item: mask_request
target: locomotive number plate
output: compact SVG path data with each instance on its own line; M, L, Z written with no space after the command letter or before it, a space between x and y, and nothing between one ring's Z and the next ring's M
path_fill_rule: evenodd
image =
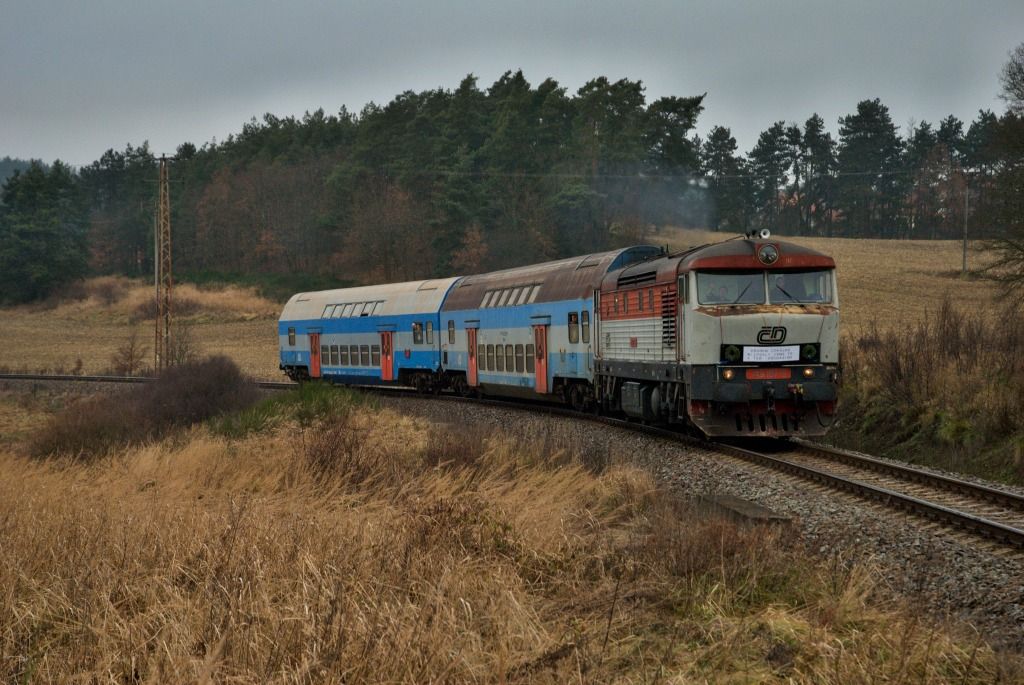
M792 345L790 346L773 346L769 347L747 346L743 346L743 362L774 362L795 361L799 360L799 345Z

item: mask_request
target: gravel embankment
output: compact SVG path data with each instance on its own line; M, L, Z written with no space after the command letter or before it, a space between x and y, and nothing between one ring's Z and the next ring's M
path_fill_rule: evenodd
M792 477L699 447L673 443L643 434L593 423L520 411L414 398L383 398L384 406L440 423L481 425L521 437L533 435L553 440L557 445L578 445L581 453L607 454L613 458L631 461L650 469L658 481L682 495L729 494L753 501L794 519L807 551L825 559L841 553L845 559L866 559L879 569L894 594L911 599L936 616L950 616L971 621L991 644L1024 652L1024 553L1007 552L987 543L973 544L970 539L845 494L828 491Z

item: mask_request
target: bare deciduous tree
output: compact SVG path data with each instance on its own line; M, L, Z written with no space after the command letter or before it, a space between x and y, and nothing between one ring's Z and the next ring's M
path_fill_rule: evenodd
M1024 43L1020 43L1010 54L1009 59L1000 73L1000 79L1003 89L1001 96L1007 103L1010 110L1016 114L1024 116Z

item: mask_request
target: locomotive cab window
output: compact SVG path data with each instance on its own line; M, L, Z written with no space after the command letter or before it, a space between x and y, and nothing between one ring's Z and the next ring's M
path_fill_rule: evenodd
M423 344L423 328L421 322L415 322L412 324L413 340L413 344Z
M583 310L581 314L582 342L586 344L590 342L590 315L588 310Z
M568 317L568 335L570 344L575 344L579 343L579 312L569 312Z
M765 300L765 277L763 271L710 271L697 273L697 292L699 304L735 305L754 304L763 304Z
M294 327L288 327L288 345L293 347L296 343L296 331Z
M811 270L779 272L768 272L768 279L769 286L768 291L769 301L774 304L787 303L832 303L832 271L828 269Z

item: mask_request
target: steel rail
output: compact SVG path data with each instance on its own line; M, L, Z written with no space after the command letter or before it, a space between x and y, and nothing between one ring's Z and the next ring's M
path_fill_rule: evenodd
M1019 548L1024 548L1024 530L1019 529L916 497L849 478L729 443L707 441L666 429L599 415L582 413L566 408L543 403L489 398L472 398L440 394L441 399L545 413L552 415L585 420L652 435L677 442L707 446L740 459L809 480L932 520ZM801 448L820 453L868 468L906 479L917 480L966 493L978 492L976 496L1017 507L1024 498L1011 493L909 467L904 468L874 458L853 454L803 441L796 441ZM0 373L0 380L22 380L80 382L142 383L152 381L153 377L123 376L88 376ZM384 388L377 386L354 386L359 390L381 394L422 396L411 388ZM298 387L297 383L256 380L256 384L263 389L284 390Z
M1013 509L1024 511L1024 496L985 485L929 471L910 465L903 465L860 454L850 452L800 439L796 439L792 442L804 450L825 458L867 470L932 487L966 495Z

